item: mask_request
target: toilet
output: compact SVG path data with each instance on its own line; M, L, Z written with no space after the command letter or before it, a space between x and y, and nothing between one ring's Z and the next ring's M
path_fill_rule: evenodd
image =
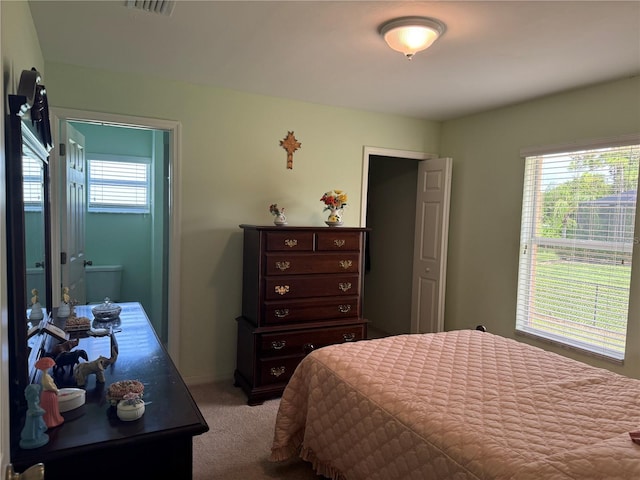
M86 298L86 303L102 303L107 296L111 301L116 302L121 301L121 289L122 273L123 269L122 265L86 265L85 270Z

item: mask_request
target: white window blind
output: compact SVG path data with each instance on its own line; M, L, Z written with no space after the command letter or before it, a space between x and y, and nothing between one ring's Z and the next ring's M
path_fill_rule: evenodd
M43 170L41 161L32 157L25 153L23 156L23 193L25 209L29 211L42 210L43 200Z
M526 157L521 229L516 330L619 360L624 359L635 223L640 145L633 145L560 153L551 153Z
M150 202L149 164L128 161L89 159L88 166L89 187L88 192L89 197L88 206L89 211L96 212L149 213Z

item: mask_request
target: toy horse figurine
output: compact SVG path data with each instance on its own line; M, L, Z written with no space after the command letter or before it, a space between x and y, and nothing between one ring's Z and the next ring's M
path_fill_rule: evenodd
M103 356L101 356L91 362L79 363L73 368L74 377L78 386L85 386L88 375L95 374L96 376L96 382L101 383L105 383L104 369L110 363L109 359Z
M88 362L88 356L85 350L79 349L81 350L77 350L69 352L63 352L58 355L55 359L56 364L53 368L53 372L55 377L59 372L64 378L65 372L65 367L70 365L69 374L73 374L73 367L78 364L81 358Z
M58 344L53 347L50 356L54 358L59 354L63 352L69 352L79 344L79 339L75 338Z

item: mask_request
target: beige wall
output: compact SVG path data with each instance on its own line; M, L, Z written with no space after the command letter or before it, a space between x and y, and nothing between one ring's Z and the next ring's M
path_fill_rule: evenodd
M491 332L514 338L519 241L524 165L518 153L522 147L567 143L577 140L607 137L640 132L640 78L632 78L548 97L522 104L443 123L440 154L454 158L453 169L445 325L447 329L469 328L484 323ZM554 349L575 358L640 378L640 260L633 266L627 356L624 367L565 350ZM640 252L637 245L634 250L636 258ZM537 343L541 347L550 348L547 344Z

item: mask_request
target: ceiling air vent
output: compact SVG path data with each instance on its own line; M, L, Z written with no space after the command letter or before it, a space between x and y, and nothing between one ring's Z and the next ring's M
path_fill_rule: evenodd
M142 10L151 13L164 14L162 15L170 16L172 13L175 6L175 0L126 0L125 4L128 8L132 8Z

